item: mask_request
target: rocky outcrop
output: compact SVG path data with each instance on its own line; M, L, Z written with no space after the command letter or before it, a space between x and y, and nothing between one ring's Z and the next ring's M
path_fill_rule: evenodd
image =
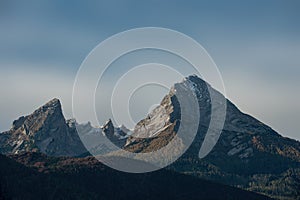
M210 94L218 93L206 83L197 76L189 76L180 83L174 85L174 87L179 86L192 90L196 95L199 103L200 117L198 130L193 142L184 154L174 163L167 168L195 176L208 179L262 193L277 198L295 199L298 194L300 163L300 142L295 140L283 137L271 128L258 120L242 112L230 101L226 99L226 114L225 123L220 136L211 152L203 159L199 159L199 150L203 144L204 139L209 127L212 110ZM132 152L141 153L153 152L163 147L172 140L177 133L177 129L181 122L180 105L174 99L174 90L171 90L158 107L153 110L147 117L139 122L135 127L133 136L128 138L126 145L124 149ZM170 152L175 152L183 148L182 142L168 150ZM138 138L143 135L150 136L150 138ZM136 156L136 159L143 160L143 156Z
M300 162L300 143L294 140L283 137L266 125L254 118L241 112L235 105L228 100L226 100L227 105L225 123L221 135L212 151L206 159L213 163L222 166L231 166L233 160L243 166L253 162L263 162L263 155L268 154L290 160L292 162ZM180 83L175 84L168 95L162 101L160 105L156 108L144 119L137 124L134 130L133 136L129 137L126 143L125 149L134 152L145 152L154 151L160 148L173 138L176 133L181 120L180 109L180 105L176 99L176 95L174 91L177 87L182 87L191 90L197 97L199 105L199 109L200 115L198 132L191 146L186 152L184 156L190 158L198 158L198 153L208 129L212 129L215 127L209 127L210 119L212 112L212 108L210 95L214 95L218 92L208 84L197 76L193 75L186 78ZM271 161L268 166L275 165Z
M213 109L221 109L217 106L212 108L211 95L221 96L221 99L225 97L215 90L208 84L197 76L189 76L181 82L176 84L157 107L144 119L139 122L132 132L123 126L115 127L110 119L100 128L92 127L90 123L82 124L77 124L74 119L66 121L62 113L61 105L58 99L54 99L38 109L33 114L21 117L14 121L10 130L0 134L0 153L18 155L23 152L41 152L51 156L72 156L81 155L86 151L81 142L84 141L87 149L94 155L103 155L114 151L112 155L122 155L117 151L121 148L130 152L139 153L133 158L145 161L143 153L154 152L168 145L173 139L177 139L175 145L167 148L160 156L169 155L172 151L175 155L187 146L183 138L177 137L180 125L185 124L185 132L190 129L189 123L183 123L182 112L177 97L179 92L191 91L197 100L200 116L195 138L192 143L182 156L168 168L173 170L199 177L208 179L269 195L276 198L294 199L299 196L300 148L300 142L295 140L283 137L271 128L258 120L242 112L230 101L226 99L226 113L225 122L220 137L210 138L212 142L216 144L210 153L203 159L199 159L199 150L206 139L207 131L215 128L209 126ZM195 115L195 110L187 110L191 117ZM216 101L217 105L222 105L223 101ZM192 98L188 95L182 94L186 98ZM155 156L151 159L156 160Z
M125 144L127 137L127 133L131 130L129 130L124 126L119 127L115 128L110 118L103 126L101 126L102 131L105 136L115 145L120 148L123 148Z
M17 154L21 152L32 151L39 151L48 155L55 156L74 156L82 154L86 151L79 138L76 130L70 121L66 121L63 115L61 105L59 99L53 99L38 109L28 116L23 116L13 122L12 128L10 130L0 134L0 152L6 154Z

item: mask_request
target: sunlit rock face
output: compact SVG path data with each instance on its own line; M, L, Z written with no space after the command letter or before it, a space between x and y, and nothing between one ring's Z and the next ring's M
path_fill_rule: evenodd
M127 140L124 149L133 152L149 152L158 150L169 143L175 136L181 121L180 105L176 98L176 88L180 87L193 92L198 101L200 115L198 131L196 136L192 144L179 161L182 165L186 165L191 159L195 160L199 159L199 150L203 142L208 129L215 129L209 126L211 121L212 109L220 109L222 103L226 102L226 113L224 127L222 128L220 137L215 140L211 138L212 142L216 144L212 150L204 160L214 164L225 170L232 172L238 169L240 173L264 172L271 168L275 170L280 170L281 166L276 165L276 161L280 160L298 164L296 163L300 161L300 146L299 142L288 138L284 138L271 128L258 120L240 111L233 103L226 99L222 101L225 97L203 80L198 77L193 75L186 78L181 83L176 83L158 106L135 126L133 133ZM218 96L215 107L212 108L211 95ZM169 151L176 151L184 148L179 145ZM264 156L275 157L266 163ZM193 111L190 111L191 115L193 115ZM179 144L185 145L181 141Z
M0 154L12 154L17 157L21 156L23 152L40 152L52 156L84 156L88 155L103 156L121 156L125 153L132 152L137 154L131 158L141 161L156 161L158 157L152 157L145 160L145 153L156 152L164 147L169 147L158 153L160 158L167 158L179 155L183 148L188 147L184 154L167 168L187 174L239 187L256 192L262 193L277 198L295 199L299 196L300 152L300 142L295 140L283 137L271 128L258 120L240 111L236 106L203 80L196 76L189 76L181 82L174 85L168 94L164 97L159 106L154 109L130 131L125 126L116 127L110 119L102 127L93 127L90 123L78 124L75 119L65 120L62 112L61 105L58 99L54 99L27 116L23 116L13 122L10 130L0 134ZM196 98L200 115L199 121L196 122L197 127L196 135L191 145L186 145L184 138L177 137L180 128L184 127L185 132L195 123L192 119L190 123L183 121L182 107L178 98L178 93L186 99ZM200 159L199 151L205 142L208 130L218 132L215 126L210 126L214 111L221 109L226 104L225 121L219 138L212 134L209 141L216 144L206 157ZM194 116L197 111L185 106L190 116ZM212 96L217 97L215 103L212 103ZM191 91L186 95L181 95L185 91ZM167 145L175 140L175 145ZM214 116L218 121L221 116ZM127 151L120 151L121 148Z
M176 83L171 89L169 93L164 97L159 106L154 109L147 117L139 122L135 127L132 136L128 138L125 147L126 150L136 152L149 152L158 150L169 143L173 139L182 123L182 116L180 103L177 97L182 95L186 98L195 98L198 104L197 107L200 113L200 118L195 121L191 121L190 123L196 123L197 128L199 125L208 126L210 121L211 105L210 95L208 89L209 85L204 81L196 76L189 76L179 83ZM204 132L199 132L195 138L197 142L198 150L199 151L200 146L203 141L205 134ZM174 147L173 151L179 151L185 147L181 145ZM196 111L194 110L189 110L189 115L195 115ZM179 144L185 145L184 138L177 138L182 141ZM190 126L189 122L185 122L182 126ZM185 105L185 109L189 109L189 105ZM188 131L188 127L184 128ZM194 152L198 155L198 153Z
M16 154L27 151L39 151L48 155L55 156L75 156L85 152L86 151L77 134L76 129L71 121L66 121L62 113L61 105L59 99L53 99L38 109L28 116L23 116L13 122L12 128L10 130L0 134L1 149L1 153L8 154Z
M135 126L134 130L128 130L125 126L115 127L111 120L108 120L102 127L96 128L89 123L83 124L77 124L76 119L66 120L63 115L60 100L54 99L39 108L31 114L27 116L23 116L13 122L10 130L0 134L0 152L4 154L16 154L26 151L38 151L48 155L59 156L76 156L86 152L86 148L82 144L81 139L91 144L88 149L96 154L111 151L107 146L103 146L101 141L95 139L105 140L103 138L107 138L117 147L132 152L151 152L160 149L168 144L174 137L177 134L178 128L182 123L181 108L177 98L178 91L192 91L198 102L200 117L198 124L198 130L195 139L182 158L182 159L189 158L198 159L198 154L208 129L212 129L215 127L209 127L211 119L212 109L219 109L218 105L222 105L222 101L216 103L216 107L212 108L211 95L225 97L200 78L194 75L186 78L181 82L174 85L168 94L164 97L159 106L149 113L147 117L143 119ZM226 120L220 138L211 138L211 141L217 143L206 159L213 163L222 167L231 166L232 161L249 165L260 162L265 154L270 154L287 158L296 162L300 162L300 146L298 142L281 136L269 127L256 119L248 115L243 113L232 103L226 99ZM184 141L178 141L178 145L167 150L176 152L181 150L185 145ZM190 115L194 115L194 111L190 110ZM187 95L186 98L192 98ZM268 165L272 165L271 161Z

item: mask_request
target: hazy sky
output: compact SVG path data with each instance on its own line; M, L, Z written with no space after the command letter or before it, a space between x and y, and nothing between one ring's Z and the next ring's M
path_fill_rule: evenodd
M196 1L140 1L69 1L24 1L0 0L0 92L1 98L0 111L0 130L7 130L11 125L12 121L21 115L27 114L53 97L57 97L61 99L66 117L72 117L71 103L73 82L81 63L87 55L97 44L113 34L133 28L149 26L165 27L185 33L199 42L208 52L214 60L219 68L224 80L227 97L231 100L244 112L249 113L278 131L282 135L300 139L299 127L300 111L300 96L298 87L300 86L300 1L294 1ZM161 95L166 91L158 91Z

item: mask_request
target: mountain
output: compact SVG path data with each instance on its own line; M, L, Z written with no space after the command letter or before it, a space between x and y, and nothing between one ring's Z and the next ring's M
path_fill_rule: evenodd
M49 157L40 153L22 153L10 156L10 158L0 155L0 194L6 199L231 199L254 199L258 200L269 199L268 197L239 189L219 184L166 170L162 170L150 173L142 174L132 174L116 171L102 164L92 157L80 158L67 158Z
M3 154L14 154L31 151L32 152L39 151L51 156L75 156L87 152L78 136L73 120L66 121L63 115L60 101L57 99L53 99L41 107L36 110L31 114L27 116L23 116L13 122L12 127L10 130L0 134L0 152Z
M126 142L128 134L127 136L127 134L131 131L124 126L119 127L115 128L110 118L101 128L105 136L112 142L117 146L121 148L123 148Z
M217 143L217 145L209 155L215 163L229 161L231 164L234 159L244 165L253 165L250 163L259 161L265 161L264 155L279 157L284 158L295 164L300 162L300 144L298 141L283 137L266 125L252 117L243 113L230 101L226 100L227 106L225 123L221 135ZM144 132L152 139L148 139L129 137L125 149L136 152L143 152L157 150L150 147L162 136L162 140L172 140L173 134L177 132L176 127L181 120L180 111L180 105L174 100L178 94L173 89L162 101L160 105L156 108L144 119L139 122L134 129L134 135L138 136ZM195 90L194 94L198 100L201 116L199 122L198 132L193 143L187 152L188 156L197 156L200 149L206 133L210 129L215 129L209 126L212 109L210 94L219 93L203 80L196 76L190 76L182 82L175 84L174 88L183 87L189 90ZM273 166L273 163L263 163L268 166L268 172L272 167L275 172L277 166ZM141 150L138 146L147 141L147 145L143 144ZM219 161L219 157L228 159ZM168 137L165 137L165 132L169 132ZM246 174L248 169L243 168ZM191 85L194 88L190 89ZM260 169L253 169L254 171Z
M58 99L54 99L38 109L33 114L20 118L14 122L10 130L0 134L0 153L9 155L14 154L12 158L17 159L26 152L37 152L47 154L52 160L57 168L62 162L56 163L58 158L51 158L55 156L86 156L90 155L82 144L81 140L89 143L88 149L93 155L109 153L108 156L123 156L120 151L112 152L108 143L102 144L99 140L109 140L116 146L130 152L137 153L133 158L138 162L149 162L143 153L157 152L165 146L167 150L155 155L165 158L177 156L179 152L186 149L185 153L175 162L167 167L167 169L198 178L213 181L263 194L278 199L300 199L300 142L295 140L283 137L271 128L258 120L242 112L231 102L202 79L194 75L186 78L181 83L176 83L169 93L164 97L159 106L138 123L132 131L123 126L115 127L110 119L100 128L92 127L91 123L77 124L76 120L65 120L61 109L61 105ZM209 126L214 109L221 109L226 102L226 110L225 123L220 136L216 134L209 138L210 144L215 144L211 152L204 158L199 158L199 152L202 146L206 145L207 131L218 133L218 128ZM189 107L185 108L192 121L184 121L182 109L178 97L185 99L196 99L197 106L200 118L196 125L195 137L189 147L184 137L179 136L179 130L183 130L183 136L191 132L195 117L197 112ZM218 106L213 107L211 96L216 97ZM169 146L167 145L176 139L175 145ZM43 168L45 162L35 164ZM160 161L157 157L153 156L151 160ZM75 161L74 170L78 167Z
M273 197L285 199L300 199L300 142L295 140L283 137L271 128L254 118L241 112L232 102L226 100L227 105L225 123L219 139L216 141L216 145L208 155L203 159L199 159L199 151L202 145L208 129L214 129L214 127L209 127L210 117L212 113L212 108L210 95L216 96L221 94L204 81L196 76L189 76L180 83L175 84L168 95L163 99L160 105L156 108L144 119L139 122L134 129L135 135L139 135L142 132L152 137L148 138L139 138L129 137L124 148L125 150L143 153L155 151L161 148L171 141L176 133L181 120L180 107L175 97L179 95L177 88L184 88L193 92L197 99L199 104L200 119L197 134L193 142L184 155L168 168L183 173L220 182L226 184L247 189L269 195ZM179 142L178 145L168 151L175 152L184 148L184 142ZM143 156L137 156L134 158L143 160Z
M31 114L27 116L23 116L13 122L11 129L0 134L0 153L5 154L17 154L25 152L40 152L50 156L76 156L89 155L85 146L83 145L82 140L91 142L105 139L105 136L112 141L116 146L123 147L127 139L130 130L124 126L118 127L114 127L111 120L108 120L102 127L98 128L93 127L90 122L83 124L78 124L75 119L70 119L66 120L62 112L62 107L60 101L56 98L51 100L36 110ZM105 152L108 147L102 146L92 146L94 147L88 150L93 153Z

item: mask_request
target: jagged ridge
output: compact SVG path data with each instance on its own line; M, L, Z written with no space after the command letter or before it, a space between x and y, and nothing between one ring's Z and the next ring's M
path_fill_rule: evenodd
M23 116L13 122L12 128L10 130L0 134L0 152L4 154L16 154L21 152L38 151L45 153L52 156L75 156L85 152L86 151L77 134L75 127L69 126L70 122L66 121L63 115L60 101L55 98L36 110L31 114L27 116Z

